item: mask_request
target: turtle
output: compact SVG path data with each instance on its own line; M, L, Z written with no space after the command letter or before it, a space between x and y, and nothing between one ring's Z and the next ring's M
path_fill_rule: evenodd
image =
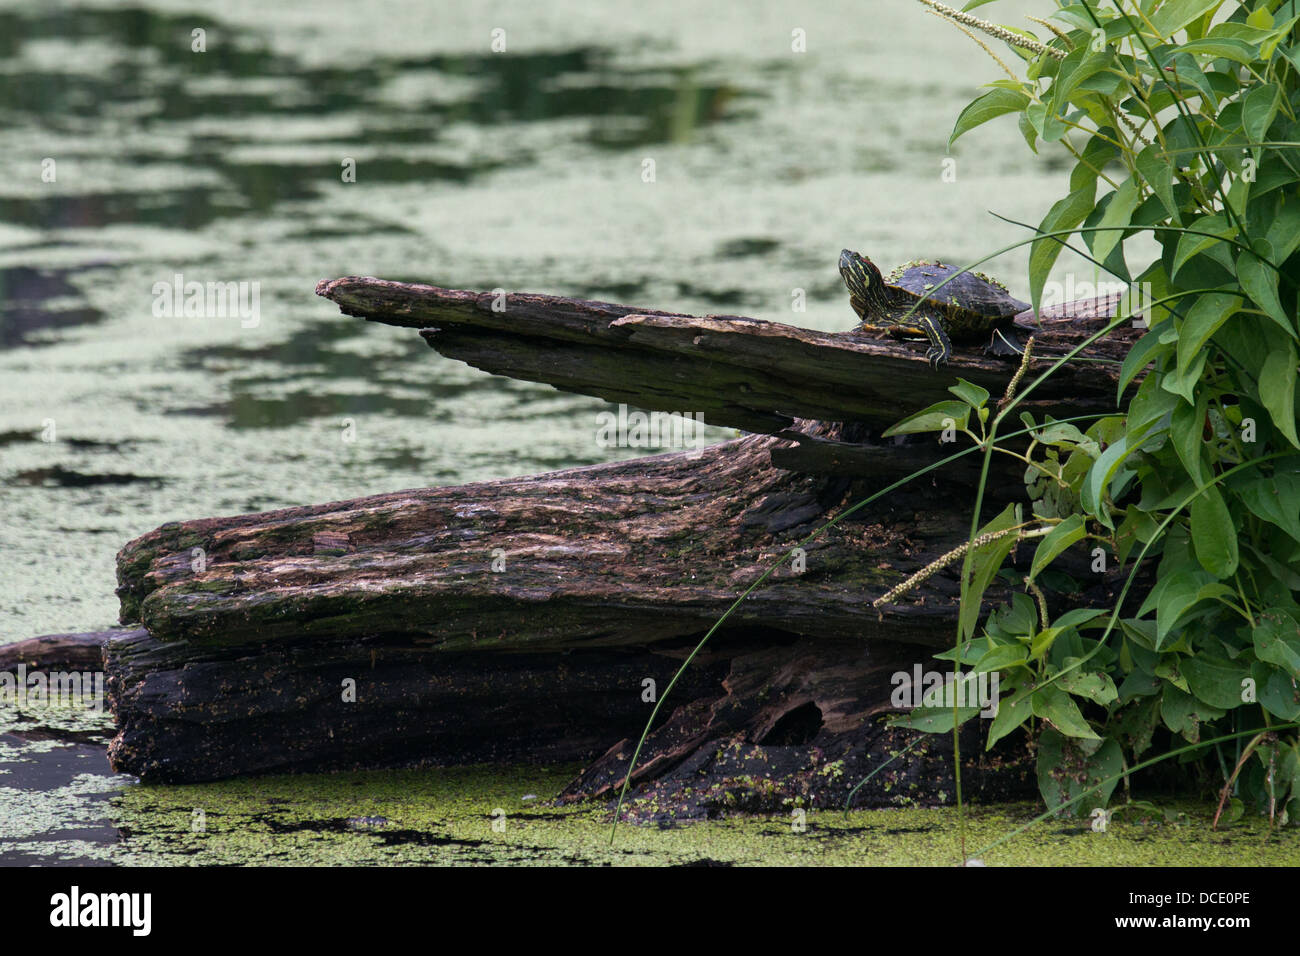
M925 356L934 370L952 355L952 341L971 343L987 339L994 354L1014 354L1021 351L1005 333L1015 317L1031 307L1010 295L1006 289L992 279L937 262L915 262L900 267L887 280L868 258L845 248L839 258L839 270L850 295L850 303L861 321L855 330L884 329L896 338L925 337L930 344ZM951 276L951 281L935 289Z

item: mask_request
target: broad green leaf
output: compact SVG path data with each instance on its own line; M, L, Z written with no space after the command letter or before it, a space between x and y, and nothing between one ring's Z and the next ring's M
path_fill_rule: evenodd
M1181 735L1191 743L1197 743L1200 739L1200 724L1205 721L1215 720L1224 715L1225 711L1214 707L1171 684L1165 684L1161 694L1161 716L1166 726L1172 731Z
M1295 680L1300 680L1300 628L1290 616L1280 612L1266 612L1251 633L1257 659L1278 666L1289 673Z
M1154 734L1160 723L1157 687L1139 672L1133 672L1125 678L1124 685L1131 691L1127 695L1122 687L1120 693L1120 703L1126 705L1137 701L1131 706L1127 706L1120 712L1112 725L1113 730L1109 737L1127 741L1135 756L1140 756L1150 747Z
M1262 84L1252 88L1243 101L1242 110L1243 127L1250 142L1255 143L1263 142L1278 110L1280 90L1275 84Z
M1040 443L1065 447L1072 445L1082 445L1090 440L1074 425L1068 422L1059 422L1046 414L1043 425L1032 433L1034 439ZM1034 428L1035 424L1032 417L1029 413L1022 413L1021 420L1029 427Z
M1103 99L1122 100L1131 89L1130 83L1126 76L1122 76L1114 68L1109 68L1079 82L1072 99L1083 106L1094 120L1100 122L1109 117L1104 111L1098 108L1098 102ZM1081 97L1079 93L1094 93L1097 97ZM1141 123L1141 117L1135 121Z
M980 612L983 595L1007 556L1015 545L1017 538L1015 534L1007 534L975 549L970 555L971 573L968 587L963 586L959 614L960 632L963 638L970 638L974 633ZM978 531L977 537L1007 529L1016 524L1015 504L1007 506L1004 511Z
M1032 562L1030 577L1034 577L1045 568L1063 551L1084 537L1086 532L1082 515L1073 514L1054 527L1039 543Z
M1060 808L1071 800L1078 799L1077 803L1071 805L1070 812L1084 817L1093 810L1107 805L1123 770L1123 756L1119 742L1108 738L1098 746L1097 741L1082 741L1068 738L1049 728L1040 736L1036 769L1040 794L1049 810Z
M1259 386L1260 400L1268 411L1275 425L1293 446L1300 447L1300 439L1297 435L1296 422L1295 394L1297 375L1297 355L1294 347L1288 341L1286 351L1274 351L1267 356L1259 374Z
M1300 508L1296 504L1300 499L1300 475L1279 472L1270 477L1256 477L1244 483L1235 484L1234 490L1242 502L1252 513L1285 531L1294 540L1300 544Z
M1036 156L1038 152L1037 143L1038 136L1037 131L1027 115L1023 112L1018 119L1018 126L1022 135L1030 149Z
M1187 368L1174 370L1160 379L1160 387L1172 394L1180 396L1184 402L1191 403L1195 401L1195 393L1201 381L1202 376L1208 357L1208 351L1202 350L1196 354Z
M1031 697L1032 707L1034 714L1048 721L1059 731L1069 737L1088 739L1100 739L1095 732L1083 717L1077 705L1064 690L1049 684L1035 691Z
M1195 58L1182 52L1176 48L1172 48L1157 56L1162 67L1156 87L1157 92L1167 89L1166 82L1178 91L1180 98L1186 99L1193 95L1200 95L1211 107L1215 101L1215 93L1204 70ZM1153 103L1159 98L1155 96Z
M1156 429L1167 424L1171 413L1178 403L1178 397L1162 387L1161 377L1158 373L1154 373L1144 381L1130 400L1125 428L1130 443L1135 446L1144 440Z
M1277 209L1264 237L1273 251L1275 263L1284 263L1300 245L1300 200L1293 196L1288 196L1286 201ZM1293 328L1290 332L1292 338L1298 338Z
M1246 18L1247 25L1260 29L1268 30L1273 26L1274 22L1273 16L1269 11L1266 6L1260 6L1250 12Z
M1265 151L1260 158L1255 181L1248 192L1252 202L1277 189L1290 185L1300 179L1295 171L1276 158L1275 154Z
M1150 18L1150 22L1158 37L1163 40L1183 29L1209 11L1220 6L1223 0L1167 0ZM1140 31L1149 35L1149 27L1139 26Z
M1294 721L1300 718L1300 691L1296 679L1279 669L1261 661L1256 661L1251 667L1251 674L1255 682L1256 698L1259 704L1275 716L1285 721Z
M1111 141L1115 138L1114 129L1108 126L1098 130L1097 134L1090 139L1084 148L1070 178L1069 191L1073 193L1092 185L1095 193L1095 184L1101 171L1111 162L1119 156L1119 151Z
M1025 115L1034 128L1040 138L1049 143L1058 141L1066 132L1066 127L1059 114L1053 112L1050 103L1040 102L1034 102L1025 108Z
M1201 701L1226 711L1234 709L1242 704L1243 679L1251 675L1244 658L1233 661L1212 656L1204 652L1180 659L1179 667L1186 679L1190 692Z
M1107 448L1091 466L1082 490L1081 502L1087 511L1108 528L1113 529L1114 525L1105 503L1105 492L1115 474L1126 460L1137 448L1129 448L1127 436L1122 436Z
M1062 61L1057 78L1052 87L1051 111L1062 115L1067 111L1071 97L1085 81L1106 69L1113 61L1113 51L1108 47L1104 47L1100 50L1094 50L1091 43L1072 50Z
M1138 172L1149 184L1171 218L1178 219L1179 211L1173 188L1174 171L1172 162L1163 155L1159 143L1143 148L1136 161Z
M1118 190L1114 192L1098 225L1103 230L1091 234L1094 257L1104 262L1123 238L1124 232L1119 228L1107 228L1128 226L1139 199L1139 192L1136 180L1131 177L1121 184Z
M884 432L882 437L890 437L895 435L942 431L951 425L944 423L951 421L959 431L967 426L970 410L970 406L963 402L953 401L943 401L932 405L906 418L892 426Z
M1051 18L1067 24L1076 29L1090 32L1094 27L1094 19L1081 3L1062 4L1063 8L1052 13ZM1112 21L1110 25L1124 27L1124 23ZM1125 29L1123 35L1128 35L1129 31ZM1106 21L1102 19L1103 26L1107 26ZM1107 30L1107 36L1111 37L1111 33Z
M1231 357L1236 363L1245 368L1258 369L1271 352L1284 345L1287 340L1282 332L1271 322L1265 323L1250 315L1242 313L1227 321L1214 336L1215 344Z
M1174 342L1161 342L1162 327L1147 331L1140 340L1131 347L1122 364L1117 391L1117 404L1121 402L1124 391L1141 370L1164 354L1176 348Z
M956 385L950 387L948 391L953 394L973 408L978 409L985 406L989 398L989 393L986 389L958 377Z
M1147 596L1138 612L1139 617L1154 609L1156 613L1156 629L1154 649L1161 650L1169 633L1179 622L1185 613L1202 601L1234 596L1233 592L1226 586L1214 580L1205 572L1184 569L1160 578Z
M1022 91L1018 92L1003 88L996 88L972 101L962 111L957 120L949 141L949 148L964 133L999 116L1024 110L1030 103L1030 97Z
M1099 608L1075 608L1062 615L1053 622L1058 629L1064 630L1080 626L1090 622L1103 615L1109 613L1107 610Z
M1180 329L1177 350L1177 368L1180 373L1185 374L1196 357L1202 354L1206 343L1213 334L1227 319L1241 308L1243 303L1242 297L1215 292L1201 295L1188 311Z
M1156 664L1156 658L1154 651L1156 644L1155 622L1135 619L1121 619L1120 624L1127 638L1138 646L1132 655L1135 664L1146 672L1152 673ZM1150 608L1145 608L1138 613L1144 613Z
M1279 275L1277 271L1265 263L1262 258L1254 253L1243 250L1238 256L1236 264L1238 277L1242 288L1256 304L1286 331L1293 332L1293 325L1282 306L1278 294Z
M1094 208L1095 186L1093 182L1055 203L1041 223L1039 229L1043 234L1076 228ZM1043 290L1049 274L1063 247L1062 242L1055 238L1038 240L1032 244L1030 259L1031 300L1035 310L1039 310Z
M891 724L909 728L928 733L946 733L952 731L954 724L953 717L954 709L950 705L936 704L931 705L927 704L895 719ZM959 726L980 713L980 708L972 707L956 708L957 722Z
M1118 698L1118 692L1111 677L1104 672L1085 672L1075 670L1064 674L1056 680L1057 685L1071 695L1084 697L1104 706Z
M1242 65L1251 65L1257 56L1257 47L1240 39L1227 37L1213 38L1209 37L1181 44L1180 51L1194 55L1203 54L1231 60Z
M962 650L961 657L961 662L964 667L973 666L995 643L986 636L982 636L967 642ZM958 649L954 647L933 655L935 659L952 662L958 658Z
M1051 648L1057 638L1064 631L1060 627L1048 627L1034 634L1030 643L1030 659L1036 661L1042 658Z
M1135 664L1136 659L1132 652L1132 645L1127 641L1123 641L1120 646L1118 661L1121 671L1126 675L1118 688L1118 702L1122 706L1139 699L1157 694L1161 685L1152 674Z
M1191 503L1190 512L1191 533L1195 554L1200 565L1207 571L1220 579L1231 577L1236 571L1238 564L1238 535L1225 501L1216 486L1210 485Z
M1032 634L1038 623L1038 613L1036 603L1026 594L1016 593L1011 596L1011 603L995 610L991 615L986 626L987 633L1006 638L1014 637L1022 641Z
M1033 715L1029 695L1019 692L1018 684L1013 684L1011 691L999 700L997 711L989 727L986 750L991 750L996 742L1019 727Z
M1229 224L1222 214L1201 216L1187 227L1189 231L1180 235L1170 274L1171 279L1176 278L1181 268L1194 256L1228 239L1234 239L1237 234L1237 228Z
M1025 645L1017 642L1012 644L997 645L981 656L973 666L973 672L977 673L1006 670L1012 667L1029 663Z
M1177 670L1178 655L1173 655L1169 658L1160 660L1155 667L1154 672L1155 676L1177 687L1185 692L1190 693L1185 677Z
M1273 31L1238 22L1221 22L1213 26L1208 33L1207 37L1237 39L1253 45L1257 45L1266 41L1271 37Z
M1203 392L1199 397L1196 405L1176 401L1170 423L1171 440L1179 459L1190 478L1198 484L1206 484L1211 480L1212 474L1205 460L1204 422L1207 414L1209 395Z

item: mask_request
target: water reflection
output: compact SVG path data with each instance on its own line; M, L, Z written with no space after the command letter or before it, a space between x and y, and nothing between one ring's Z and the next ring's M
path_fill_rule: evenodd
M94 228L116 223L153 223L195 229L222 217L268 213L280 203L317 197L339 179L334 165L240 161L236 146L265 140L263 122L277 118L359 116L360 130L352 142L435 147L446 129L461 122L487 128L582 119L580 141L610 150L692 139L695 129L727 118L731 102L743 92L730 84L701 82L692 67L632 71L613 64L610 50L593 47L554 52L437 56L418 59L380 57L335 68L306 67L293 56L273 52L253 37L206 17L177 17L142 9L72 9L0 14L0 58L16 58L0 87L0 110L22 122L74 131L129 107L130 121L146 132L201 120L201 130L191 131L184 161L189 168L210 173L199 186L46 196L0 196L0 221L44 228ZM369 183L461 183L508 165L528 165L535 157L525 150L508 158L471 157L458 162L389 154L367 158L363 172ZM104 73L67 71L24 62L24 44L93 42L99 49L122 47ZM436 90L439 77L464 93L446 100L420 98L410 104L383 94L405 78ZM190 51L189 38L195 21L203 21L214 40L201 56ZM143 153L124 158L128 165L163 160L166 156ZM241 80L257 81L254 88L240 88Z
M45 333L100 321L105 316L99 310L83 305L58 306L58 300L84 300L79 290L68 281L69 270L41 269L19 266L0 269L0 303L4 304L0 316L0 348L21 345L49 344L57 339Z

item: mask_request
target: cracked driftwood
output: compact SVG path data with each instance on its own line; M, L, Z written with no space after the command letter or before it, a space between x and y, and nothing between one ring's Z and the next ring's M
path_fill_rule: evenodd
M776 806L791 796L832 804L907 736L878 720L891 709L892 674L935 665L929 654L951 643L957 588L955 565L878 614L871 601L965 539L972 469L947 467L903 488L805 544L802 560L783 557L848 504L940 456L932 442L881 443L872 439L908 411L944 397L953 375L933 373L911 346L730 316L700 318L541 295L508 295L499 313L490 294L347 277L317 286L346 313L418 330L435 350L483 369L654 410L700 412L706 421L758 433L703 449L461 487L411 490L336 503L168 524L127 544L117 557L122 620L144 628L106 643L108 687L119 729L110 751L116 767L151 779L196 780L257 771L489 760L597 760L571 785L569 796L604 794L625 774L631 740L648 714L644 680L663 688L690 646L773 561L780 569L740 607L674 696L646 750L636 781L691 798L690 806ZM1111 366L1090 363L1035 395L1035 410L1062 415L1113 408L1116 384ZM951 787L941 739L930 750L862 792L866 803L930 797ZM1090 303L1092 319L1042 320L1036 368L1101 326L1111 304ZM1001 360L961 353L950 370L999 394L1014 368ZM1023 761L1001 759L1002 773L981 775L983 755L970 762L971 777L1000 793L1024 784ZM1020 474L1004 470L992 490L990 508L1020 496ZM1091 347L1096 357L1122 355L1129 333ZM202 547L205 562L195 571L191 549ZM355 681L355 702L340 691Z

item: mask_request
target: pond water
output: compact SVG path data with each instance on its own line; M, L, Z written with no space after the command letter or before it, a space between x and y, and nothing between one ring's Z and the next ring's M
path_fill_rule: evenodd
M1064 181L1064 163L1030 156L1013 122L995 123L946 149L955 115L999 69L976 45L914 4L757 2L700 18L693 2L636 4L218 3L15 5L0 9L0 399L0 642L114 622L114 554L124 542L169 520L258 510L600 462L627 453L595 443L600 400L495 377L437 357L416 334L346 317L312 292L318 279L353 273L425 281L449 287L549 292L690 312L740 313L835 331L854 324L835 265L841 247L859 248L886 265L926 256L966 262L1024 236L988 211L1036 222ZM258 321L155 315L155 284L193 281L258 283ZM988 266L1024 297L1025 255L1013 253ZM792 30L805 30L807 52L792 52ZM206 52L192 52L192 30L204 29ZM506 52L492 52L493 29L505 30ZM356 182L342 182L344 160L355 161ZM793 290L805 290L806 312L793 311ZM942 181L948 157L955 160L955 182Z
M954 117L999 68L972 42L910 2L756 0L707 10L687 0L612 3L167 1L0 5L0 412L0 644L43 633L96 629L116 620L114 554L124 542L167 521L333 500L399 489L531 473L637 453L601 448L595 438L602 401L491 376L439 358L413 333L347 318L312 292L318 279L358 273L463 288L550 292L690 312L733 312L834 331L853 325L835 264L846 245L889 265L924 256L966 263L1026 235L988 212L1036 222L1065 183L1066 163L1029 154L1012 121L991 124L947 149ZM116 841L97 796L125 785L106 775L101 738L32 734L6 734L8 813L25 806L66 830L70 859ZM257 314L213 319L158 314L159 291L180 278L257 287ZM986 266L1024 298L1026 253L1017 251ZM998 14L1008 21L1043 4L1003 0Z

